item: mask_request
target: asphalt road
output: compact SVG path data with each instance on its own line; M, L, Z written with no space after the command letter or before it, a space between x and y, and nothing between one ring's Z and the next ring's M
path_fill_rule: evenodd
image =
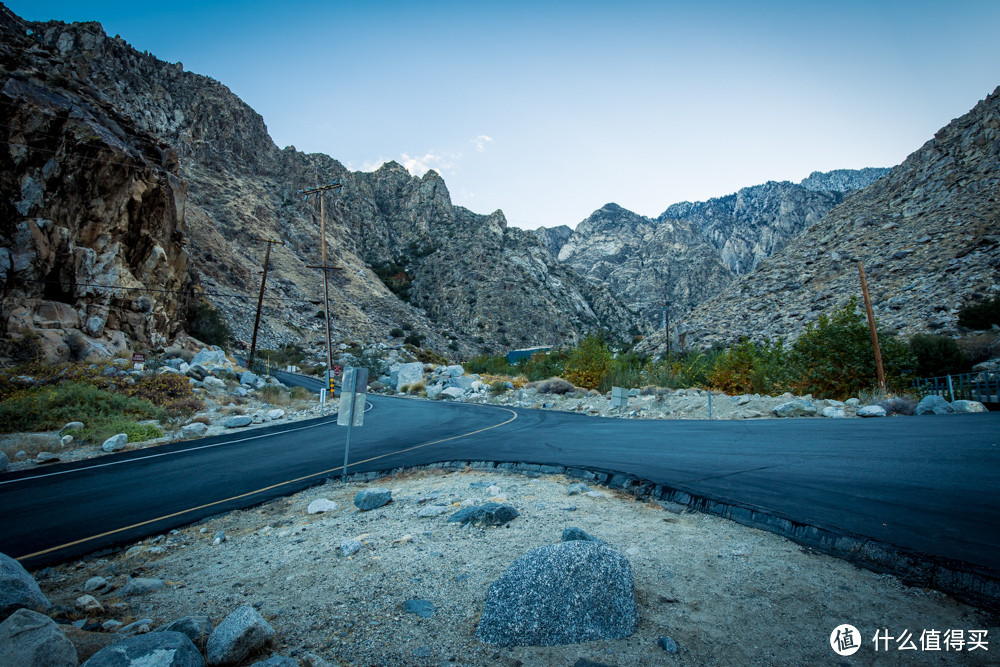
M745 507L758 508L802 523L869 538L925 554L958 561L1000 577L1000 413L890 419L702 421L600 419L576 414L371 396L365 426L352 429L350 473L453 460L482 460L563 465L629 473L697 495ZM0 475L0 550L34 568L125 543L226 511L285 495L340 474L347 429L326 418L106 456L98 459Z

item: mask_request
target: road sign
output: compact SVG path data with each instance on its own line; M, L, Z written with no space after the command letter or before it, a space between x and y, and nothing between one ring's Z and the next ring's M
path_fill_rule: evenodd
M363 426L364 414L366 406L366 394L346 393L341 394L340 400L337 424L341 426Z
M341 382L341 390L343 394L352 393L359 393L363 394L367 392L368 374L368 369L363 367L347 367L343 374Z
M342 366L337 365L333 365L333 375L336 377L340 377L342 374L343 370Z
M136 353L132 355L133 367L134 370L140 371L144 370L145 354L140 353Z
M342 475L345 481L347 471L351 432L353 426L363 426L366 403L366 397L368 377L368 369L363 367L348 367L344 370L341 382L341 394L339 406L337 424L349 426L345 445L344 462Z

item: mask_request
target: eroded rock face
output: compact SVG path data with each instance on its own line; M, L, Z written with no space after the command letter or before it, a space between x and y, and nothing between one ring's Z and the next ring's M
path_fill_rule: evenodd
M0 56L8 65L0 76L0 92L6 102L0 106L0 123L9 148L0 154L0 247L0 271L12 287L10 297L21 309L9 319L7 335L17 336L24 330L42 332L43 350L51 362L93 354L112 356L122 345L112 332L120 332L131 340L159 344L178 332L186 302L183 293L190 285L183 239L185 185L181 180L175 151L138 127L97 90L76 78L59 49L47 48L43 34L26 35L26 27L4 8L5 20L0 23ZM80 35L92 35L100 27L91 23ZM149 293L143 287L178 291Z

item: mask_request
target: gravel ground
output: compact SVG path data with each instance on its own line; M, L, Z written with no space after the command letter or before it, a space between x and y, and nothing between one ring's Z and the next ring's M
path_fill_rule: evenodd
M141 543L115 555L65 565L35 573L51 602L72 606L91 576L107 577L114 589L98 597L109 611L89 616L90 621L152 619L155 626L189 614L209 615L216 624L240 605L254 604L277 631L274 646L253 658L265 659L271 652L304 660L311 653L340 665L576 665L580 659L611 665L838 665L997 664L995 644L969 653L920 651L922 630L988 630L987 641L997 638L997 620L934 591L908 588L893 577L861 570L841 560L812 552L782 538L709 515L679 513L597 486L589 494L567 495L573 478L465 470L451 472L434 469L417 471L366 484L331 482L252 509L228 513ZM472 636L489 586L517 558L533 548L559 541L563 528L577 526L629 557L633 568L641 621L637 633L626 639L550 647L497 648L480 643ZM504 501L516 507L521 515L502 528L468 528L446 522L462 504ZM861 630L863 647L851 657L838 657L830 647L830 632L845 622ZM360 513L351 502L358 490L378 486L392 489L393 502L381 508ZM918 651L874 650L872 636L882 628L895 637L909 630ZM167 585L157 591L123 599L117 597L128 576L162 578ZM408 599L430 600L435 610L429 619L402 610ZM334 511L309 515L306 506L321 497L338 503ZM341 556L341 541L356 538L365 545L353 556ZM656 643L669 635L680 650L671 655ZM422 517L417 514L430 506L444 508L438 516Z

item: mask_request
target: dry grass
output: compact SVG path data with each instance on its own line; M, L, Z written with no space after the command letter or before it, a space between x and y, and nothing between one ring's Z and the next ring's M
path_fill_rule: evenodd
M23 433L8 435L0 437L0 451L6 454L11 461L15 461L15 455L22 450L31 458L43 451L58 452L62 449L60 438L55 435L43 433Z

